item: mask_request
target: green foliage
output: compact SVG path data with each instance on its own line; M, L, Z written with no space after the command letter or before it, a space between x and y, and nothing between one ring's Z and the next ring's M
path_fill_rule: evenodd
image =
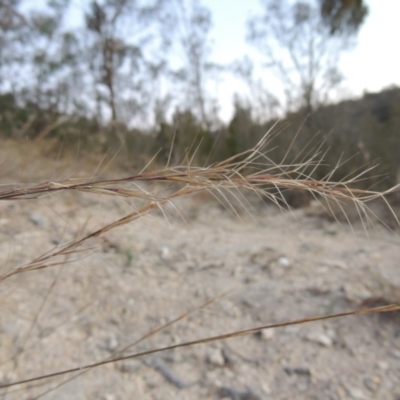
M368 8L363 0L319 0L320 6L320 12L324 22L329 25L331 35L353 34L358 31L360 27L364 22L368 14Z
M153 150L157 155L157 160L160 165L165 165L169 158L172 164L176 164L183 161L190 162L195 165L202 165L208 160L212 160L215 155L212 154L215 140L215 133L205 129L202 124L190 110L184 111L176 111L173 117L172 124L165 123L161 123L155 134Z
M156 132L154 140L153 153L157 155L157 160L161 165L165 165L168 161L169 156L170 152L170 148L173 144L174 138L174 131L173 127L168 124L164 122L161 122Z
M259 126L253 121L250 109L243 106L240 103L236 102L234 115L229 125L226 141L229 156L233 156L253 147L258 142L262 136L262 131Z
M33 107L30 105L22 106L18 106L15 97L12 93L5 93L0 95L0 135L6 137L19 137L22 129L28 122L30 117L34 111Z

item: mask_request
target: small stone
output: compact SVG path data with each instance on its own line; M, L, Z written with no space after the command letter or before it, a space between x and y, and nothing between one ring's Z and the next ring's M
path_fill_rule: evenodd
M331 337L324 333L318 332L312 332L306 336L306 339L312 342L318 343L319 344L325 347L330 347L333 345L333 341Z
M110 394L106 394L101 397L102 400L117 400L117 396L113 394L109 393Z
M292 367L288 366L290 367L284 367L284 371L289 375L296 375L308 377L311 377L311 370L307 367L300 366L296 367Z
M400 359L400 350L393 350L392 352L393 356Z
M56 237L50 239L51 243L57 246L61 244L61 239L59 238L54 238Z
M365 379L364 382L365 387L372 392L374 392L378 389L380 384L381 384L381 378L380 378L377 376L373 376Z
M323 263L324 266L326 266L334 268L339 268L345 270L348 268L347 264L344 262L340 260L324 260Z
M389 369L389 363L388 363L384 361L378 361L377 364L378 368L385 371Z
M347 390L349 394L351 397L352 398L356 400L362 400L366 399L366 397L362 390L358 388L350 387L351 388L347 388Z
M161 258L166 259L168 259L170 256L170 250L167 246L163 246L161 249L160 254L161 252Z
M370 290L369 290L361 283L348 283L350 284L345 284L344 289L346 297L349 301L360 302L370 299L374 297Z
M277 256L277 252L272 248L268 247L265 247L265 248L254 250L250 256L250 262L263 268L268 268L269 264L274 260L276 260Z
M259 332L259 338L262 340L266 341L272 339L274 337L275 331L272 329L264 329Z
M278 259L278 263L282 266L285 267L289 267L291 264L290 260L286 257L283 256Z
M375 252L370 255L370 256L373 260L378 261L380 261L382 258L381 254L377 252Z
M268 395L269 395L273 392L272 391L270 387L267 383L265 383L265 382L261 384L261 388L264 393Z
M334 225L327 225L329 226L325 226L324 231L325 235L334 236L335 236L339 233L338 232Z
M119 344L118 339L114 337L110 337L107 341L106 346L107 350L112 351L116 350Z
M9 220L5 218L0 218L0 226L7 225L9 222Z
M211 364L216 366L221 367L225 365L225 359L222 351L220 350L222 349L214 349L210 351L207 357L207 361Z
M47 225L47 218L40 214L36 213L31 213L28 218L34 225L41 227L43 227Z
M225 399L244 400L260 400L260 397L255 393L250 390L244 391L239 391L233 388L224 386L226 387L220 387L218 390L218 396L221 400Z
M117 369L122 373L134 373L138 371L141 367L141 363L139 361L135 360L125 360L125 361L118 363L117 364Z
M399 269L397 260L394 259L393 261L384 263L377 268L373 268L371 276L372 284L374 288L374 293L375 297L378 296L385 300L388 304L395 303L400 303L400 274L398 273Z
M287 269L291 266L291 261L286 257L282 256L274 260L272 260L269 265L265 268L271 278L276 279L278 279L282 277L286 274Z

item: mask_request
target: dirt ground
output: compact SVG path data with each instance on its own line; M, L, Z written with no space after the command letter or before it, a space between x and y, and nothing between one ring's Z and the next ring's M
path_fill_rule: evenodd
M359 223L351 228L301 209L284 214L274 207L260 204L249 213L242 211L236 216L214 203L193 197L176 203L180 216L172 206L109 233L83 253L65 260L65 265L17 275L0 284L0 384L16 381L104 360L188 311L187 317L129 348L124 355L282 321L349 310L400 301L399 263L400 257L400 235L377 224L367 235ZM400 400L400 316L397 312L379 315L355 316L262 331L258 334L159 353L149 356L105 365L90 370L0 390L1 399L94 399L111 400L134 399L223 399L242 400L265 399L365 399ZM25 263L57 246L98 228L130 212L134 206L130 201L107 197L65 193L34 200L0 202L0 274ZM200 308L204 302L224 294L207 307Z

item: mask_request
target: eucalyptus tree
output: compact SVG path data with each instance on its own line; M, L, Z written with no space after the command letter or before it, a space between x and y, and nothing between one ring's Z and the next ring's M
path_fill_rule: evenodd
M12 92L19 89L21 77L18 71L21 71L21 67L26 61L26 52L25 54L26 45L29 40L29 24L25 16L19 10L21 4L21 0L0 0L0 90L3 92Z
M136 115L148 112L150 103L154 103L154 91L151 84L162 71L165 64L166 54L169 44L169 36L162 35L170 21L169 17L168 0L158 0L152 3L136 0L95 0L90 3L89 9L85 12L86 34L86 61L91 74L96 106L99 114L108 113L112 121L124 120L126 123Z
M292 110L303 107L310 111L322 103L328 100L333 89L337 87L343 78L338 66L340 56L343 52L352 48L355 36L364 20L367 14L367 8L363 5L361 0L298 0L294 1L284 0L260 0L263 12L259 15L251 18L248 22L248 41L258 49L264 58L263 66L271 70L278 79L286 100L285 111Z
M368 8L364 0L319 0L320 14L325 23L327 23L331 35L342 35L355 34L360 28L368 14Z
M212 15L210 10L201 4L200 0L176 0L178 21L176 53L180 59L181 67L174 70L173 75L182 94L180 101L180 105L184 104L184 108L189 109L200 121L204 128L209 129L217 120L218 106L215 97L210 94L210 88L212 81L216 80L223 67L211 61L212 44L211 40L212 20Z
M16 135L21 135L27 131L40 114L42 121L37 127L45 136L49 131L49 127L53 127L60 114L67 114L78 109L73 105L76 98L76 81L71 78L80 76L76 71L77 61L79 57L77 50L77 39L73 32L67 30L63 24L69 4L69 0L49 0L42 8L28 7L29 2L16 0L6 1L0 0L0 90L4 93L9 93L15 103L14 115L17 108L24 111L14 118L14 123ZM19 127L22 122L23 128Z

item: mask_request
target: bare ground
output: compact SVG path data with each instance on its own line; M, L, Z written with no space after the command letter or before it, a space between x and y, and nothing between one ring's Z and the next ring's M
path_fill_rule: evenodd
M109 234L72 262L59 267L17 275L1 283L0 345L1 383L5 383L79 366L105 359L160 326L188 311L195 310L188 317L126 351L127 354L281 321L354 309L398 301L400 286L395 286L400 257L399 236L378 225L366 235L361 226L348 227L316 217L307 217L304 209L284 214L273 207L261 206L249 215L244 212L238 217L203 199L189 199L176 204L183 217L179 217L171 206L166 213L144 217ZM75 374L0 390L3 399L77 399L342 399L400 399L400 315L392 313L344 318L264 331L260 334L165 352L137 359L118 362L93 369L72 380L57 387ZM26 201L0 203L0 246L1 272L27 262L60 244L92 231L130 211L134 204L119 200L82 195L67 194ZM226 295L204 309L198 309L204 302L229 291Z
M175 207L169 206L162 212L143 217L104 236L80 254L70 256L64 265L17 275L0 283L0 385L105 360L170 321L189 312L185 318L125 351L130 354L206 337L283 321L356 309L400 301L400 236L377 223L366 233L361 224L347 225L328 220L313 208L286 213L259 203L235 215L206 198L181 199ZM86 371L12 387L0 389L0 399L100 399L107 400L140 399L226 399L238 400L271 399L400 399L400 317L398 312L342 318L264 331L259 334L158 353L150 356L113 363ZM0 202L0 274L30 261L55 247L95 230L131 211L136 205L129 201L86 194L66 193L34 200ZM43 160L43 151L34 147L3 143L0 149L2 189L17 181L37 182L55 179L61 175L79 176L79 163L55 158ZM216 300L205 308L200 307L211 298Z

